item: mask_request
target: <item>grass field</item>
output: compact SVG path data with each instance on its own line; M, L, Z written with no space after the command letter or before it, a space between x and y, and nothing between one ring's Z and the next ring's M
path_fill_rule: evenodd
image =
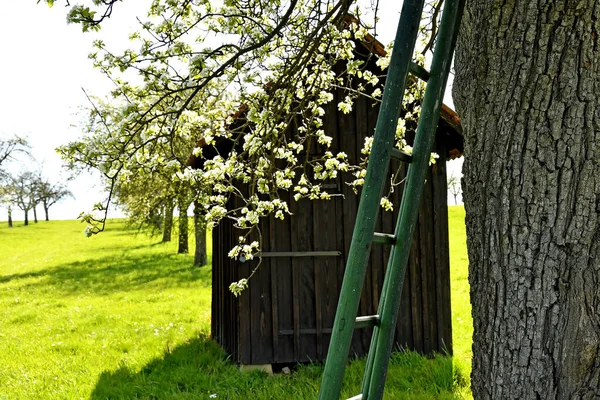
M454 354L453 358L455 370L459 371L456 377L459 381L457 392L459 398L472 399L469 383L470 379L472 352L471 348L473 331L468 278L468 262L466 244L465 219L464 206L449 206L449 237L450 247L452 319L453 346Z
M120 221L110 221L107 232L89 239L84 238L82 224L75 221L51 221L8 229L3 222L0 228L0 399L197 399L212 398L239 399L250 396L254 399L312 399L316 397L322 371L321 365L301 366L291 375L267 376L260 372L241 372L209 338L210 312L210 267L192 268L192 255L175 255L176 243L164 244L128 228ZM445 356L430 360L411 353L396 355L392 358L385 399L446 399L468 397L468 378L470 359L470 315L466 277L466 254L464 248L464 210L452 206L450 210L453 284L454 360ZM357 359L347 369L343 396L349 397L359 393L364 362Z

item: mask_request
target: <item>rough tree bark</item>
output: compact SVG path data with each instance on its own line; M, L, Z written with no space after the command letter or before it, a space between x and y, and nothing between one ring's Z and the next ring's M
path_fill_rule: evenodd
M12 210L11 206L8 206L8 227L11 228L13 227L12 214Z
M24 225L27 226L29 225L28 212L28 210L25 210L24 213Z
M171 238L173 223L173 218L174 206L173 199L168 199L165 208L165 216L163 229L163 233L162 242L170 242Z
M198 202L194 202L194 216L195 238L195 245L194 266L203 266L207 264L206 237L206 226L202 212L200 204Z
M34 223L38 223L37 212L37 210L35 206L33 209L34 219Z
M475 399L600 399L600 1L525 1L473 0L468 2L460 33L455 62L454 99L463 124L466 139L463 190L466 214L474 327L472 388Z
M189 235L188 226L188 222L187 209L189 208L190 202L185 199L178 199L179 217L178 219L179 221L178 250L178 254L187 254L189 251L188 239Z

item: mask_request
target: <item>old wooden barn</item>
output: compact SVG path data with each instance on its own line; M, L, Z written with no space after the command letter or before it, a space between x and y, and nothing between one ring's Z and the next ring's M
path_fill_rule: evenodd
M239 364L278 364L325 360L356 215L359 197L344 182L344 177L327 185L329 192L344 195L327 201L294 201L290 193L288 199L293 216L283 221L272 218L263 222L260 229L263 235L262 265L250 281L249 287L237 298L228 289L230 283L249 276L258 261L242 262L227 257L228 251L234 246L239 235L230 220L224 220L213 231L212 336ZM449 255L448 242L446 159L461 156L463 147L460 122L453 111L444 106L437 130L435 150L440 156L438 162L430 168L421 205L404 287L401 309L396 332L396 346L428 354L435 352L452 352ZM346 95L340 91L326 110L325 121L326 134L333 137L332 152L344 151L352 162L357 162L366 136L373 134L379 109L365 98L359 98L350 114L337 112L336 104ZM376 315L389 250L388 246L374 245L360 303L359 315ZM376 231L392 233L402 192L402 184L390 199L396 206L394 212L380 212ZM363 356L368 351L372 329L355 330L350 355ZM370 50L381 53L382 47L376 43L362 49L365 59ZM395 170L401 166L393 161L391 170ZM233 199L230 207L241 207ZM371 58L369 68L377 68ZM407 173L404 165L400 174Z

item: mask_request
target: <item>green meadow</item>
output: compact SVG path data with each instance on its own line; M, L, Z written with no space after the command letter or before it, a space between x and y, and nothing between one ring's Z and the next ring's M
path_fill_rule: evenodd
M77 221L45 221L25 227L17 221L11 230L4 221L0 226L0 400L37 399L240 399L316 399L322 371L322 365L299 365L292 374L268 376L260 371L242 372L210 338L211 268L192 268L192 255L176 255L176 242L164 244L119 220L108 222L107 231L88 239L84 237L82 224ZM470 398L468 378L470 372L472 323L470 313L463 207L449 207L450 223L454 357L425 358L411 352L395 354L391 360L385 399L443 399ZM364 361L356 359L347 367L343 395L347 398L359 393Z

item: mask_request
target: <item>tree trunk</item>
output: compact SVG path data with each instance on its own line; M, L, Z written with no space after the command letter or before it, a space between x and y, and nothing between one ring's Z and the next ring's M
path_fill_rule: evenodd
M12 210L10 206L8 208L8 227L11 228L13 227L12 214Z
M182 199L178 199L179 217L179 231L178 250L178 254L183 254L189 252L188 239L188 220L187 211L190 203Z
M455 201L455 205L457 205L457 194L453 194L454 199Z
M169 199L165 207L165 216L164 220L163 233L162 242L170 242L171 238L173 223L173 216L174 208L173 199Z
M600 42L600 1L508 1L473 0L468 2L460 33L455 62L454 99L465 131L465 153L463 195L466 213L472 310L474 323L472 388L475 399L600 399Z
M28 210L27 210L25 211L24 212L24 225L27 226L29 225L28 214Z
M45 221L49 221L49 208L45 201L43 204L43 205L45 216Z
M38 223L37 215L37 211L36 207L33 208L34 218L34 223Z
M194 262L194 266L203 266L207 264L206 237L206 226L202 212L201 207L198 202L194 202L194 214L195 240L196 245L195 250Z

